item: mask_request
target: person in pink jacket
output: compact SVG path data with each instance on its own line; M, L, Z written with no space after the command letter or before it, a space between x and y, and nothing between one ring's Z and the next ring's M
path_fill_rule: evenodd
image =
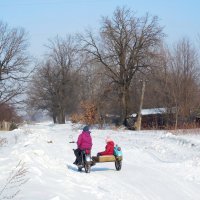
M89 126L85 126L83 129L82 133L78 136L77 145L77 149L75 150L74 151L76 158L75 162L73 164L77 165L81 163L80 162L81 151L85 150L90 151L91 151L92 147L92 138L90 134L91 132L89 130Z
M90 134L91 132L89 131L89 127L87 126L86 125L83 129L82 133L80 134L77 141L77 145L78 149L83 150L87 150L85 149L91 150L92 146L92 139Z

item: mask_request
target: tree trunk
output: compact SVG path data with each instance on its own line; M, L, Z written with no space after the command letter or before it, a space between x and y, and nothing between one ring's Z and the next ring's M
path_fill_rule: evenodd
M175 130L176 130L178 126L178 121L179 109L177 105L176 107L175 120L175 128L174 126Z
M63 108L61 118L61 123L64 124L65 124L65 110Z
M142 116L142 112L141 114L142 110L144 97L145 88L146 84L145 81L143 81L142 90L140 104L139 110L136 123L136 130L141 130L141 126Z
M62 109L59 111L58 118L58 123L61 124L65 124L65 113L64 109Z
M54 124L56 124L57 123L56 116L53 112L53 116L52 116Z
M126 122L125 121L127 117L129 112L128 113L129 109L129 89L128 85L123 85L125 86L121 87L121 116L122 122Z

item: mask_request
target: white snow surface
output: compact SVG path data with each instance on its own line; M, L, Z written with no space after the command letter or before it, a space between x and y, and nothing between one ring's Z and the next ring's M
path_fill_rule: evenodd
M103 130L95 128L91 129L91 133L93 141L92 155L96 155L97 151L103 151L105 147L105 140L106 136L110 136L122 149L123 155L122 167L121 171L116 171L114 163L98 163L92 168L90 173L78 172L76 167L73 163L75 159L72 149L76 148L76 144L68 142L75 140L81 132L82 126L74 125L69 122L63 125L55 125L50 122L45 122L29 125L25 125L11 132L0 132L0 139L4 139L0 146L0 199L35 200L80 200L84 199L91 200L183 200L200 200L200 134L188 134L173 135L172 133L165 131L144 131L112 130L107 129Z

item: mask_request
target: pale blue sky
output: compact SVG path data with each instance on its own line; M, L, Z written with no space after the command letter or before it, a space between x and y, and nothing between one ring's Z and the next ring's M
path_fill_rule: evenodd
M0 20L6 23L11 27L23 27L29 33L30 41L30 53L36 56L42 55L45 49L44 45L48 39L55 37L56 35L63 36L67 34L72 34L78 32L83 32L87 27L95 28L99 27L101 16L111 16L117 6L130 8L136 12L136 16L141 17L148 11L151 15L157 15L160 20L160 25L164 26L164 32L169 36L165 39L169 44L173 42L177 41L183 37L188 37L195 42L198 34L200 34L200 0L0 0Z

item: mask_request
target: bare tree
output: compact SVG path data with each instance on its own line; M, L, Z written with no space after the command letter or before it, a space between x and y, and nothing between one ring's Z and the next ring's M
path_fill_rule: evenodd
M67 111L70 112L70 110L73 106L76 101L74 95L76 91L76 85L78 84L78 80L76 71L78 71L78 60L79 62L78 54L78 50L74 42L73 38L70 36L64 39L57 37L53 40L49 41L48 49L49 51L47 55L46 61L40 66L33 77L31 85L29 91L29 98L28 103L37 109L48 110L51 114L55 122L61 123L65 123L65 115Z
M188 118L195 110L199 104L198 80L199 72L199 64L197 55L197 51L188 39L182 39L174 48L174 49L170 54L170 59L168 63L168 69L169 71L167 79L168 81L168 90L171 95L173 104L176 108L176 128L178 124L178 117L184 118Z
M114 13L113 18L104 17L102 21L102 25L100 30L100 34L97 39L92 32L88 31L85 36L80 36L83 46L83 50L93 56L93 59L103 64L106 70L106 74L114 83L118 85L119 95L120 100L121 104L121 115L123 121L128 114L129 102L129 88L132 80L136 72L150 68L152 65L153 58L156 54L155 50L164 35L162 32L162 27L159 26L157 17L150 17L147 13L144 17L140 18L135 17L131 11L131 10L123 8L117 8Z
M77 56L78 52L76 45L72 36L68 36L65 40L61 38L58 37L54 39L56 40L50 40L48 46L49 50L49 54L48 55L51 62L54 67L57 74L55 74L56 76L56 82L59 87L57 89L57 94L56 94L58 102L58 108L57 108L59 115L58 114L58 119L59 123L65 123L65 113L66 107L65 105L68 98L69 100L67 86L69 83L69 78L72 68L78 68L76 61L78 61L79 60Z
M28 109L32 108L38 110L47 110L52 115L54 123L56 123L56 116L57 118L56 110L57 106L56 102L56 91L55 84L56 76L54 73L53 67L51 65L49 61L45 61L47 62L39 64L42 65L37 69L32 77L31 82L28 89L28 98L27 103Z
M179 123L188 121L190 116L194 115L194 113L199 106L199 79L198 81L199 73L199 61L197 51L194 46L189 40L184 38L175 44L173 48L165 47L162 50L160 58L160 67L153 70L149 80L148 89L145 96L145 106L149 107L153 106L164 107L171 111L175 114L175 128L177 128ZM170 123L173 123L172 118Z
M13 100L14 100L14 98L20 95L24 92L25 87L24 89L23 85L27 76L27 67L29 63L29 58L27 54L27 49L28 45L27 40L27 35L24 30L25 29L19 28L9 28L7 24L0 22L0 104L3 103Z

